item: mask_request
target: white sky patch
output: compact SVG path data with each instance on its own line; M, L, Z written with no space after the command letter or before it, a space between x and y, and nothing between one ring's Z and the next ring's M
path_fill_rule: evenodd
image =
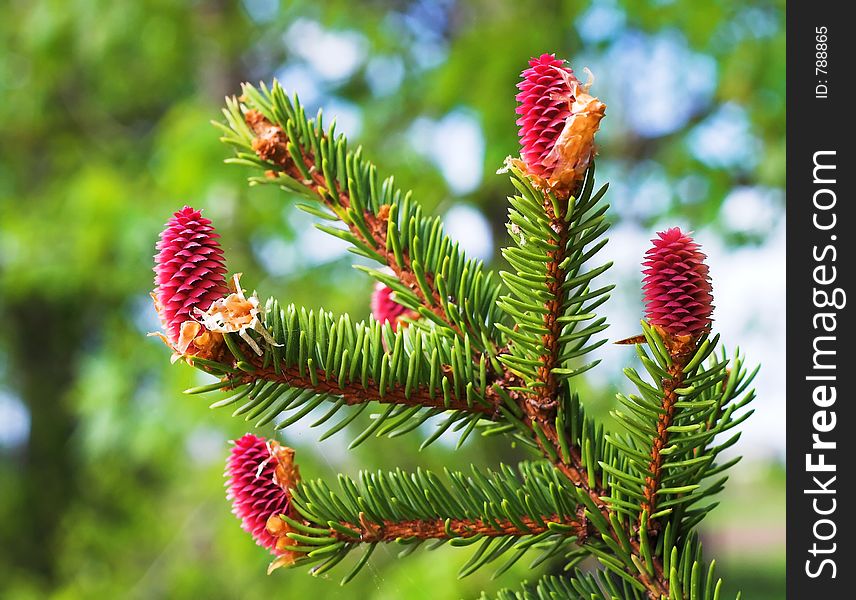
M409 50L412 60L416 63L416 67L422 70L429 70L438 66L446 60L448 53L446 46L442 41L438 40L417 38L410 45Z
M605 161L598 169L596 189L600 188L607 181L610 186L607 196L614 209L614 214L620 214L624 220L644 220L666 211L672 202L673 192L670 181L662 166L652 160L635 163Z
M325 29L315 21L301 18L296 20L288 29L284 36L285 42L290 51L304 59L313 70L329 81L338 81L348 78L362 65L367 53L367 41L362 35L354 31L332 31Z
M720 215L727 227L733 231L758 234L764 234L770 230L783 214L783 198L784 194L783 190L759 186L743 186L733 189L724 200Z
M475 190L482 181L484 160L484 139L481 127L475 117L467 111L457 108L436 122L422 116L416 119L410 129L411 142L415 150L427 156L437 165L452 191L456 194L466 194Z
M744 109L734 103L725 103L713 114L693 129L689 134L688 143L691 152L701 161L711 167L727 168L740 166L745 170L751 169L757 162L757 158L760 151L760 142L751 134L751 125Z
M363 122L362 113L356 104L337 97L329 97L322 102L325 128L329 126L335 118L336 124L336 133L345 133L345 136L352 140L358 137L362 129Z
M192 430L185 440L185 451L192 462L197 465L202 466L218 463L222 460L224 452L224 434L221 430L211 427L197 427Z
M750 38L759 39L773 36L780 29L780 16L774 7L748 7L739 11L733 18L724 20L719 26L715 39L719 44L732 46L744 39Z
M15 448L25 443L29 437L30 427L30 416L26 407L20 399L0 389L0 448Z
M348 253L349 243L326 233L313 226L306 226L299 230L296 245L302 249L301 253L305 262L311 265L325 264L343 257Z
M698 232L696 238L707 255L713 282L714 305L714 331L719 332L730 354L739 346L750 369L761 363L761 369L753 384L757 391L757 398L751 405L757 412L740 427L745 433L740 443L773 450L783 457L785 438L785 381L779 366L785 363L785 221L781 218L762 245L727 248L716 234L706 230Z
M268 22L276 16L279 10L279 0L243 0L242 4L250 18L255 22L260 23Z
M577 29L582 39L590 43L600 42L615 36L624 26L626 22L626 13L617 6L614 0L609 0L604 2L595 3L577 19Z
M330 410L330 403L325 402L308 413L305 417L290 425L283 431L277 431L275 436L278 441L296 449L304 449L311 450L324 460L329 466L338 468L352 463L354 459L352 454L347 447L357 435L353 429L349 428L338 432L322 442L319 438L331 427L343 419L350 411L349 406L340 411L324 423L316 427L310 426ZM289 411L281 414L274 418L274 422L277 426L295 412ZM317 452L320 447L322 452Z
M433 135L434 121L426 117L417 117L411 124L408 132L408 136L410 143L416 151L426 155L429 146L433 143Z
M666 30L655 35L633 32L620 36L604 55L591 61L591 69L596 74L595 89L600 97L620 97L620 101L610 104L613 114L619 110L623 120L642 136L657 137L671 133L683 126L694 113L709 102L716 87L717 79L716 64L712 57L692 51L683 35L675 30Z
M304 105L310 105L315 103L321 98L323 94L320 83L315 73L308 66L297 64L293 64L284 67L276 72L275 77L280 83L290 97L297 91L301 101Z
M378 97L387 95L392 93L398 89L403 81L405 72L403 60L397 56L391 55L389 56L377 56L370 59L366 67L365 75L367 83L374 96Z
M318 219L297 209L285 213L290 226L296 237L292 241L277 236L257 237L252 240L251 246L255 255L267 273L276 277L282 277L292 275L308 267L323 265L339 259L345 256L350 245L345 241L321 231L315 227Z
M679 179L675 185L675 190L680 201L685 204L695 204L701 202L706 199L710 185L709 179L697 174L690 174Z
M300 257L297 250L293 244L279 237L254 237L251 241L252 250L264 270L273 277L282 277L295 273L301 268Z
M140 333L145 334L161 330L162 326L154 306L153 301L149 293L135 295L127 307L135 327Z
M670 183L663 168L658 164L652 161L644 161L633 168L630 179L634 191L630 198L631 207L630 214L636 214L645 217L666 212L671 203L672 193Z
M486 260L492 256L493 250L493 240L491 228L481 211L471 206L464 204L457 204L446 212L443 218L444 229L451 239L458 241L461 247L470 258Z

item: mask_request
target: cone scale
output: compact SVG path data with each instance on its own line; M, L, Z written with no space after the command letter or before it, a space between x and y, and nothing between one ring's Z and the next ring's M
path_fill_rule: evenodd
M392 296L393 290L387 286L378 282L375 287L371 300L372 315L378 322L383 323L389 322L394 332L397 329L400 318L410 315L412 311L395 301Z
M227 461L226 474L228 478L227 498L232 502L232 512L240 519L242 528L252 535L257 544L276 553L278 537L271 534L267 529L268 519L286 513L289 506L289 496L277 479L278 457L265 439L251 434L247 434L235 441Z
M589 72L589 83L581 83L564 61L551 54L543 54L529 61L529 67L522 72L516 95L520 145L520 156L526 172L536 180L540 186L567 193L578 185L595 155L594 138L606 108L604 103L588 93L593 78Z
M708 266L704 262L706 255L700 251L700 247L693 239L678 228L672 228L659 233L652 241L653 245L646 253L643 265L643 293L646 319L652 324L661 328L670 335L698 337L710 328L712 322L713 298Z
M211 221L201 216L201 211L185 206L168 221L156 246L158 252L155 257L155 295L166 338L173 345L178 345L182 323L195 320L195 311L206 311L213 302L229 293L225 278L226 269L224 255Z
M517 86L520 91L515 98L519 104L515 112L520 116L516 122L520 129L521 157L530 172L546 178L552 174L553 167L546 164L547 160L557 141L571 112L569 102L571 91L566 78L573 77L573 72L565 66L565 61L558 59L552 54L543 54L539 57L531 59L528 68L521 73L522 80Z

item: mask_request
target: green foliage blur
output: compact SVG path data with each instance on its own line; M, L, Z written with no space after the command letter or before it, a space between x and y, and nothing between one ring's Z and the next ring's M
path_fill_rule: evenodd
M404 0L127 0L6 0L0 20L0 531L0 598L253 598L270 596L379 599L473 597L562 566L518 567L494 582L488 570L459 581L455 573L471 550L422 551L397 561L394 547L380 550L355 581L340 589L337 574L317 580L297 570L264 575L269 556L241 531L224 498L222 472L228 441L250 426L180 391L203 380L189 367L168 364L168 350L146 333L159 327L150 303L152 253L160 227L184 202L203 209L219 228L232 270L243 271L245 285L288 301L366 316L371 283L350 267L351 259L309 225L281 193L246 187L246 170L221 163L230 154L208 121L218 118L224 95L238 93L240 82L280 78L311 107L323 106L386 173L392 173L429 209L474 208L484 215L494 249L503 243L507 179L492 174L515 149L514 84L528 57L547 51L573 58L573 66L599 65L595 91L610 105L601 138L602 171L619 182L613 218L650 225L670 214L692 224L712 223L730 244L761 244L767 229L733 230L718 220L722 201L735 186L780 191L784 181L784 2L777 0L722 1ZM783 597L783 470L775 463L746 461L706 530L712 552L726 571L727 592L743 587L747 599ZM317 446L315 431L300 426L283 434L297 450L304 478L376 468L486 464L519 460L522 454L499 443L437 446L417 454L420 435L371 442L349 453L347 432ZM634 193L654 176L668 192L650 207L633 205ZM644 103L680 92L686 97L671 110L646 112ZM470 173L455 171L465 157L478 159ZM719 130L730 114L743 128ZM639 66L656 66L658 78ZM755 151L738 147L748 138Z

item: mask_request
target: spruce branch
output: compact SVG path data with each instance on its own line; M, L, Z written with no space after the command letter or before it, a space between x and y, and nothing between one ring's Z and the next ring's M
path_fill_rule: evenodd
M519 195L511 198L509 230L517 247L507 248L503 253L517 273L499 273L513 294L501 298L501 306L515 317L519 327L505 331L511 340L509 354L498 357L510 370L508 392L520 405L526 430L524 434L579 490L578 499L586 508L591 521L587 534L594 539L608 538L611 544L624 546L624 560L614 567L625 577L638 577L653 599L668 593L667 576L660 561L653 558L646 561L641 547L632 534L615 521L604 498L609 495L603 483L603 462L610 462L604 452L602 429L590 427L571 386L572 378L595 366L597 361L574 368L570 363L605 343L605 338L591 343L592 337L606 328L605 319L596 317L595 309L607 300L611 285L591 291L589 285L593 278L607 270L611 262L585 271L586 264L607 242L602 237L609 225L602 219L608 205L598 205L607 188L594 193L594 164L572 190L544 191L536 188L537 182L512 163L507 166ZM642 573L635 564L650 564Z
M606 329L605 318L598 318L594 310L609 298L608 292L615 286L608 285L592 290L589 284L612 265L608 263L586 270L587 264L607 242L601 238L608 228L603 216L609 205L598 205L606 190L606 185L594 194L594 166L590 168L574 190L577 195L557 196L556 192L539 190L530 178L511 162L507 168L511 174L511 180L519 194L510 198L509 222L508 229L516 246L503 249L503 255L516 271L499 273L511 293L500 298L500 306L517 320L513 329L497 324L510 339L509 352L499 359L521 379L527 399L548 417L554 415L558 396L564 392L563 383L598 365L598 360L579 366L579 359L605 343L606 338L591 342L592 337Z
M738 441L739 433L725 439L718 438L751 416L752 410L740 411L754 399L754 390L747 389L758 370L748 372L740 355L731 359L723 352L716 356L718 338L702 337L690 356L684 358L680 384L668 376L670 366L665 349L669 342L661 338L658 331L643 322L651 351L647 352L642 345L636 347L644 367L655 380L650 384L631 368L624 371L640 391L639 395L619 396L620 402L629 412L617 411L613 413L626 429L628 435L608 434L607 441L628 458L609 472L611 491L608 500L615 510L641 523L652 533L661 529L660 521L670 525L680 536L689 532L717 503L697 506L722 489L723 477L706 486L705 481L721 474L737 462L739 457L718 465L716 460L721 452ZM667 416L669 424L664 427Z
M545 303L546 313L542 322L547 332L543 337L545 350L540 359L541 364L538 368L538 379L544 385L539 388L539 408L543 410L555 405L558 388L558 382L553 372L560 358L558 340L563 326L560 322L562 305L562 288L567 272L562 268L569 239L569 229L561 212L561 205L552 206L549 198L545 198L544 208L551 228L556 234L555 244L557 249L548 251L547 274L547 289L550 299Z
M320 225L321 230L351 242L356 252L387 266L393 273L392 278L382 271L366 270L369 274L395 290L398 301L429 321L450 330L461 340L467 340L475 353L486 352L491 358L504 341L493 326L501 314L494 304L499 291L490 272L484 270L481 262L467 259L457 245L443 234L439 219L426 218L410 196L396 189L392 178L380 183L375 166L363 159L361 149L349 151L345 137L335 135L335 124L325 131L320 111L316 119L308 119L297 98L289 99L276 81L272 88L244 85L241 102L231 99L225 112L229 127L219 125L225 132L224 141L236 147L238 157L230 161L264 168L266 177L253 179L254 183L273 183L319 200L331 213L303 204L300 208L326 219L339 220L347 226L347 231Z
M237 406L233 414L255 422L259 427L281 416L277 428L284 428L308 416L311 411L326 402L331 408L311 426L326 425L344 406L355 406L358 410L331 426L322 439L341 430L373 402L385 405L385 409L351 445L357 445L372 435L396 436L411 431L432 417L448 412L447 417L425 444L431 443L451 427L466 427L464 439L481 420L501 420L498 405L503 401L487 378L486 359L480 356L480 369L474 368L467 348L437 333L411 328L393 331L389 324L383 325L371 319L367 322L352 323L348 314L337 317L326 311L308 311L291 305L281 308L276 300L269 299L263 317L263 328L270 340L252 332L262 353L258 354L236 333L224 334L224 347L217 362L196 356L188 358L193 365L220 378L220 382L186 390L192 394L225 391L228 396L216 402L211 407Z
M540 600L544 598L576 600L644 600L651 595L635 584L634 580L618 576L612 570L588 572L573 568L571 576L545 575L533 585L524 584L518 589L503 589L495 596L496 600ZM658 597L670 600L674 598L682 599L695 598L707 600L720 600L723 581L717 576L715 561L706 563L702 546L696 534L692 534L681 548L675 547L666 556L668 591ZM482 600L487 600L487 595L482 595Z
M379 383L367 377L365 386L352 382L342 384L326 379L326 373L322 368L308 373L295 366L276 369L272 367L264 367L259 359L251 358L248 364L256 368L232 380L238 386L263 381L305 390L311 390L318 395L332 396L340 398L346 406L361 405L374 400L386 404L464 411L483 414L487 419L494 415L495 410L491 405L484 403L470 403L451 392L445 397L442 389L434 389L430 391L423 386L410 390L399 384L389 385L381 395Z
M620 460L616 448L606 443L603 428L587 417L577 395L571 392L561 395L555 419L548 417L526 398L525 392L511 387L509 394L519 402L525 412L522 419L525 425L517 436L542 453L573 486L573 497L582 510L581 522L586 528L577 539L588 552L595 555L608 570L654 599L669 595L669 576L661 557L650 551L647 538L644 543L636 539L633 526L618 517L611 503L606 481L611 471L611 465Z
M568 498L568 486L547 462L520 463L517 470L504 466L498 471L485 471L472 467L470 475L446 470L446 483L430 472L419 470L411 475L399 470L389 473L361 473L358 482L343 476L339 478L340 493L336 493L322 480L302 482L291 491L294 512L283 517L284 533L294 543L282 549L305 555L295 565L322 559L321 570L333 559L337 562L358 546L394 542L405 546L406 554L430 539L433 549L444 543L462 547L478 544L480 548L461 569L462 576L506 556L500 571L506 570L530 550L539 550L539 562L565 551L585 531L576 506ZM554 491L544 495L545 487ZM358 560L355 570L364 564Z
M577 519L559 516L554 514L536 518L525 516L516 517L515 521L508 519L477 520L444 518L430 519L418 519L398 521L385 521L379 525L365 520L358 524L344 522L339 524L349 529L360 533L360 542L365 543L391 542L401 539L432 540L446 540L491 537L537 535L566 527L578 531L577 536L585 533ZM353 536L332 528L330 535L341 541L353 542Z
M738 416L733 413L752 401L755 392L750 391L741 401L733 402L751 381L753 374L747 376L738 356L735 363L736 371L729 377L730 363L723 352L720 360L713 359L706 367L705 362L716 351L718 336L709 337L712 309L711 287L705 257L690 237L676 228L659 233L647 255L645 286L646 313L653 323L642 322L644 345L636 345L640 360L654 382L649 383L633 369L625 369L625 374L638 388L640 395L619 395L618 399L629 412L617 411L613 414L626 428L628 436L612 435L607 438L624 456L609 472L611 491L609 500L614 510L638 521L640 537L655 534L667 518L678 536L688 532L715 504L699 508L692 506L722 489L722 479L704 488L702 480L721 472L735 461L719 466L713 462L722 449L714 443L714 438L749 416L752 410ZM726 447L736 442L738 435L722 444Z
M322 481L301 481L290 448L249 435L237 441L228 467L233 508L253 537L277 556L271 567L311 563L315 574L327 572L360 546L367 549L343 581L354 577L379 543L399 543L409 552L422 545L478 546L461 571L462 576L503 557L502 572L531 550L537 552L536 564L561 555L569 571L585 556L596 556L603 570L542 579L532 588L501 593L500 598L718 599L721 584L705 561L695 527L717 503L705 503L723 488L725 471L739 459L718 463L717 458L740 437L724 435L751 415L752 377L739 352L729 358L710 334L713 307L708 271L698 245L677 228L661 232L645 259L643 334L620 342L633 343L647 375L624 369L639 394L617 395L622 408L612 413L624 431L612 432L586 414L576 377L597 365L585 356L605 342L606 320L596 312L614 286L593 283L611 264L589 265L606 242L605 186L594 192L594 137L606 108L561 60L547 54L531 61L520 85L521 158L506 161L515 193L510 199L508 228L513 244L502 251L511 269L500 274L503 289L480 263L469 260L442 231L439 219L423 217L421 208L390 179L380 182L375 168L318 116L313 119L275 83L272 88L244 86L242 99L227 99L223 140L236 148L235 162L264 170L252 183L271 183L314 200L299 207L323 220L345 225L318 227L350 243L354 252L386 267L364 270L381 284L382 322L287 306L243 292L237 275L227 289L225 260L210 222L187 206L170 221L158 245L155 299L164 330L161 337L179 358L219 379L187 393L226 392L212 407L233 406L235 416L284 428L326 406L312 426L325 424L347 406L350 414L328 428L322 439L345 428L370 405L381 405L380 414L351 444L352 448L372 436L403 435L442 413L446 417L423 447L450 430L462 432L459 445L478 429L484 435L511 434L545 459L495 471L446 472L446 482L426 471L361 473L358 482L340 475L338 492Z
M651 458L647 468L648 475L643 486L643 501L641 505L641 513L649 518L656 513L657 496L663 492L661 488L664 462L666 457L664 453L669 444L679 397L678 389L682 388L686 377L685 368L695 348L696 340L690 336L676 339L669 336L663 341L672 363L666 371L667 376L661 379L662 395L660 406L661 411L657 418L656 431L651 447Z
M547 598L554 600L613 600L617 598L624 600L643 600L644 596L635 588L626 581L620 579L612 578L601 572L588 573L575 569L571 577L563 577L551 575L544 576L533 585L524 584L518 589L503 589L494 598L498 600L540 600ZM488 600L488 596L482 595L481 600Z

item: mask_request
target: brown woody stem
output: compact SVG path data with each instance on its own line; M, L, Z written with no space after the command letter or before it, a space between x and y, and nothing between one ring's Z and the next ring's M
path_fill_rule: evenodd
M593 485L589 480L589 474L582 461L581 455L578 448L569 448L568 460L563 459L555 424L531 413L528 418L530 423L536 422L543 432L549 447L536 435L536 441L544 454L549 457L558 457L554 464L575 486L585 492L589 496L604 518L610 523L610 511L602 498L608 495L601 481L595 478ZM653 578L634 570L630 575L639 580L646 588L650 598L655 600L669 595L668 578L664 573L661 560L656 555L653 559ZM631 552L641 564L645 563L639 543L634 539L629 540ZM579 539L584 540L589 534L599 538L599 532L591 522L585 522L587 532ZM616 532L610 536L621 546L621 540Z
M446 520L441 518L428 520L386 521L381 525L369 520L362 515L359 523L341 523L346 527L360 533L360 543L390 542L399 539L415 538L420 539L438 539L467 538L476 536L495 537L510 535L514 536L535 535L548 531L547 523L556 523L576 529L578 537L585 535L585 527L577 519L555 515L546 516L536 519L524 515L518 519L526 528L522 528L508 519L491 520L453 519ZM344 542L354 542L355 539L332 528L331 535Z
M541 358L541 365L538 369L538 378L543 384L538 390L536 401L541 410L550 409L556 406L558 383L552 371L557 367L560 349L558 341L563 327L560 321L564 294L562 287L565 277L565 271L560 265L564 260L569 234L569 228L563 214L556 214L553 205L549 198L545 198L544 206L550 221L551 228L558 235L558 239L550 242L556 245L556 249L548 252L549 259L546 265L547 273L547 286L550 298L545 305L547 312L544 316L543 323L548 332L542 338L545 350Z
M240 379L241 383L249 383L253 381L262 380L286 384L290 386L342 397L347 405L364 404L374 400L379 403L463 411L482 414L485 419L495 419L497 415L496 403L500 400L493 396L488 396L494 403L490 405L474 402L470 404L464 399L451 395L449 402L445 402L442 390L436 390L432 393L424 387L414 388L408 396L403 386L397 385L388 387L382 396L379 392L377 382L367 378L365 387L356 383L348 383L341 386L337 380L328 380L324 370L316 370L314 380L308 372L301 373L299 368L295 366L281 368L279 373L272 367L263 367L257 358L253 363L257 368L253 372L244 374Z
M663 412L658 417L657 432L653 441L648 471L652 475L646 476L643 492L644 499L640 508L651 516L656 510L656 494L659 488L662 472L663 456L661 452L668 444L669 438L669 433L668 429L672 424L674 418L675 404L679 395L674 391L681 386L685 378L682 365L675 362L668 372L671 378L663 380L664 391L661 406Z
M673 423L675 412L675 405L679 396L675 390L681 388L686 377L684 368L692 356L697 345L698 337L685 335L681 336L673 335L658 326L653 326L663 340L672 362L668 370L669 377L662 380L663 396L661 403L662 412L658 415L657 431L652 444L651 458L648 467L649 476L645 477L645 483L643 492L644 498L641 509L651 516L656 510L657 492L660 486L660 481L662 474L663 456L662 451L669 443L669 428Z
M521 393L511 388L518 387L522 384L514 375L506 374L505 379L500 383L511 397L518 402L525 413L524 421L532 430L537 427L544 433L543 438L535 435L534 440L545 456L551 459L556 468L578 488L588 495L603 517L610 522L610 513L608 507L602 498L608 495L603 483L595 477L593 483L589 481L589 474L583 463L581 454L578 448L574 447L569 448L568 456L564 458L555 424L555 420L533 403ZM635 571L628 573L640 581L645 587L651 600L669 596L668 577L664 572L662 562L656 555L653 559L653 578ZM578 537L581 542L592 536L594 540L600 538L600 533L591 521L581 519L581 530ZM638 540L629 540L631 553L644 565L645 561ZM611 536L619 545L623 542L614 531Z

